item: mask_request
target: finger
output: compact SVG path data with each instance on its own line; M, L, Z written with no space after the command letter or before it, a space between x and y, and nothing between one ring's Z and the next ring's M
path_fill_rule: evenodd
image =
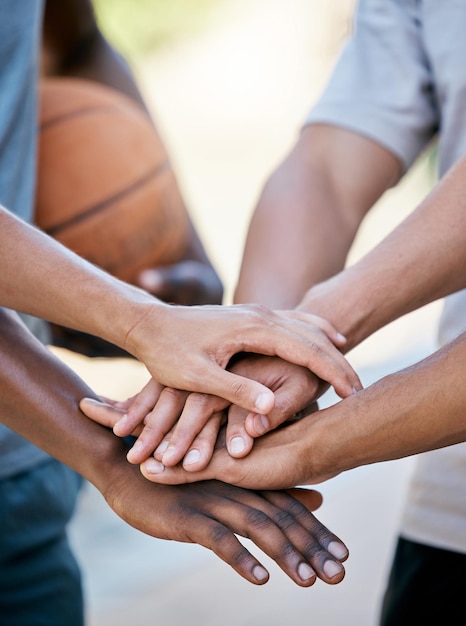
M282 491L260 492L262 496L279 509L282 513L273 518L299 550L320 578L329 584L335 584L340 582L345 574L344 568L340 563L348 558L348 549L340 539L330 531L300 502Z
M133 401L120 421L115 425L114 430L115 434L121 437L127 436L135 430L144 420L154 407L159 399L164 387L154 379L152 377L139 393L135 396Z
M229 494L228 489L230 488L231 496L251 509L248 514L249 536L257 545L273 558L282 569L300 586L311 586L315 581L317 576L329 584L335 584L344 578L344 567L328 548L337 538L297 500L284 491L255 493L247 490L236 490L225 485L225 495ZM262 535L268 534L262 541L253 533L255 526L262 527ZM216 510L215 518L223 521ZM234 527L238 529L237 522Z
M167 449L162 460L163 464L167 467L175 466L187 453L197 435L201 432L213 415L221 411L228 405L224 399L206 394L193 393L188 395L180 416L176 424ZM213 446L215 443L215 438L210 452L209 459L212 454ZM218 429L219 421L217 420L217 431Z
M291 310L282 312L283 315L300 320L307 324L312 324L320 328L335 345L342 347L347 343L347 338L341 333L338 330L331 322L324 318L317 315L296 310Z
M209 549L230 566L241 576L253 584L258 585L264 585L269 579L269 573L259 560L251 554L247 548L243 546L235 534L237 530L235 521L239 513L238 507L229 506L230 519L223 523L207 516L193 515L191 521L191 533L193 541ZM247 520L241 519L241 529L247 526ZM245 519L245 512L241 515Z
M196 438L193 441L188 451L183 460L183 468L188 471L199 471L205 468L208 464L212 456L216 443L220 426L224 417L223 412L218 412L212 416Z
M274 393L266 386L256 381L243 376L232 373L209 361L198 384L198 392L203 391L210 395L217 396L226 400L228 403L235 404L249 411L262 413L266 414L272 410L275 400Z
M158 450L155 451L153 456L143 460L140 464L140 470L143 476L152 482L170 485L178 485L214 479L216 478L215 473L209 463L204 469L195 470L192 466L188 471L183 465L179 464L173 467L167 467L163 464L162 460L165 449L164 446L166 439L161 442ZM230 457L225 449L224 453L225 457Z
M295 421L308 414L316 410L317 405L314 399L322 393L324 385L313 374L309 373L306 380L302 381L297 375L286 379L280 387L274 391L276 399L275 406L267 416L251 413L245 417L244 427L247 433L252 437L256 438L261 436L285 423ZM307 403L303 407L303 402Z
M261 417L266 420L266 416L261 416L249 413L233 404L229 409L228 414L228 419L226 427L226 441L227 449L230 455L235 458L241 458L245 456L251 451L254 442L253 438L247 431L245 427L245 420L251 416L255 415L259 421Z
M281 426L287 426L294 422L298 421L319 410L318 403L315 401L308 404L300 410L296 410L297 406L295 402L289 407L285 408L281 406L279 410L271 412L268 416L260 416L256 414L249 414L246 418L244 426L246 431L251 437L256 438L261 436Z
M160 462L163 467L162 462L163 455L168 447L171 438L173 434L173 428L167 432L159 445L158 445L153 454L154 459Z
M280 568L299 586L308 587L315 583L316 574L292 539L280 527L279 518L284 518L283 512L252 492L241 493L240 497L235 497L235 491L233 487L230 504L223 501L221 507L212 506L212 515L236 534L250 539L266 554L275 561ZM241 552L233 557L233 563L230 556L230 564L240 573L239 565L244 570L244 558L248 562L251 556L249 552L242 546ZM304 546L312 539L308 532L301 528L301 537L299 542ZM292 523L291 516L283 524ZM246 575L250 574L250 565L247 566Z
M112 399L102 395L99 395L97 399L104 403L105 403L120 409L125 409L126 405L126 403L130 403L134 401L134 397L128 399L124 401Z
M106 402L102 402L92 398L83 398L79 404L80 409L87 417L100 424L109 428L113 428L114 424L118 422L124 413L124 410L116 407L112 404Z
M146 416L145 423L141 433L133 446L128 453L127 458L129 462L136 464L140 464L153 453L165 438L167 433L171 430L178 419L182 411L188 395L186 392L165 387L160 395L158 402L150 413Z
M297 360L302 351L298 350L292 359L277 350L277 355L289 361L305 366L318 376L332 385L339 396L344 398L363 388L359 377L344 356L333 344L325 334L316 335L313 325L307 325L299 319L295 319L295 324L285 316L284 323L289 329L308 343L308 348L304 363Z
M244 458L238 459L232 458L226 449L216 449L208 466L204 469L197 472L188 472L180 465L168 468L154 458L149 459L140 466L141 473L150 481L162 484L170 485L189 483L212 479L250 489L281 489L306 484L312 481L307 461L303 456L301 443L303 439L302 433L306 425L301 422L296 422L288 427L270 433L256 442L252 452Z

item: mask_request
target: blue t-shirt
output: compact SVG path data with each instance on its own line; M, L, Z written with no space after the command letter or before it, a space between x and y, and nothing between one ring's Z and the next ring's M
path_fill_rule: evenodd
M34 205L37 116L36 93L43 5L42 0L1 0L0 36L0 203L26 221L31 221ZM0 423L0 479L17 474L33 467L49 458L45 453Z

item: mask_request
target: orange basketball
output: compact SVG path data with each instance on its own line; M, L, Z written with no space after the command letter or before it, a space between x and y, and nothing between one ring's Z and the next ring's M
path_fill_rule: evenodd
M81 256L123 280L134 283L140 270L176 262L180 259L187 241L189 224L186 209L164 147L152 123L144 111L128 97L94 82L74 79L52 78L43 80L40 85L40 111L38 167L35 221L38 226Z

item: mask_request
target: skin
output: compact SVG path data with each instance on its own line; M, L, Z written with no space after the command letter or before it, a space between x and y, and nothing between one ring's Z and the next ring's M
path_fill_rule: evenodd
M126 456L131 463L139 464L156 450L163 453L164 463L173 467L184 457L183 463L189 469L202 469L211 457L220 427L228 410L230 415L235 415L237 407L216 396L205 394L194 394L164 386L152 379L139 394L115 405L121 412L120 421L111 424L116 435L124 437L134 433L139 437ZM274 392L276 399L275 405L268 416L254 412L249 416L262 424L267 420L280 423L302 409L304 399L307 408L327 384L310 370L281 361L282 365L279 380L276 376L276 359L262 358L248 354L229 367L232 372L241 371L246 378L250 375ZM229 450L233 456L244 456L248 450L238 450L234 448ZM251 448L254 440L244 430L244 436ZM327 322L314 318L325 326ZM244 415L238 415L238 419L244 420ZM189 449L191 455L184 456ZM347 395L343 389L341 396ZM260 370L256 367L259 362Z
M129 524L154 537L199 543L211 549L251 583L262 584L268 580L268 572L239 542L236 535L250 538L300 586L311 586L318 576L332 584L340 581L345 574L341 562L347 557L347 548L308 512L321 504L320 494L305 491L254 493L213 481L190 487L162 487L149 483L125 458L126 447L112 433L84 417L78 408L78 400L84 395L96 398L91 390L32 336L12 312L0 308L0 389L0 413L5 424L84 476L98 488L112 509ZM225 371L234 354L264 348L266 353L279 354L304 364L316 359L325 369L334 370L343 386L351 386L354 374L341 359L341 353L322 359L322 348L313 349L313 326L259 307L194 307L168 306L145 291L112 278L0 207L0 245L3 261L0 276L0 305L22 311L105 339L140 359L162 384L213 393L252 409L267 412L274 407L273 393L265 387ZM65 25L66 11L57 22L68 40L73 34L83 38L89 47L78 47L61 68L82 67L96 46L105 52L100 59L113 64L114 56L89 19L76 30ZM70 1L60 3L70 11L91 5Z
M309 288L343 269L345 260L362 219L384 191L398 181L402 173L401 163L394 155L374 142L349 131L325 125L315 125L305 129L291 152L268 180L251 220L235 297L236 302L258 302L279 309L290 309L298 305ZM276 389L276 411L265 416L255 412L245 415L234 408L228 412L226 444L231 455L240 458L249 453L256 438L277 427L294 414L303 410L313 400L317 400L326 387L319 378L313 378L302 397L293 393L295 378L303 376L298 367L293 369L277 358L274 375L267 374L268 385ZM196 471L205 467L211 458L216 429L209 423L199 432L199 420L193 420L191 428L184 426L181 437L174 429L163 443L166 450L162 462L171 468L185 453L184 466L187 471ZM204 398L192 398L191 404L204 404L203 415L205 419L216 413L217 401ZM148 418L137 411L129 415L135 418L115 429L119 435L128 434L137 422ZM253 375L249 363L236 367L239 373L243 367L260 381L263 366L257 360ZM134 462L140 462L150 445L146 444L129 457ZM181 417L183 410L176 406L168 422ZM152 399L154 405L159 397L155 392ZM346 342L338 344L343 351ZM186 449L188 439L192 444Z
M323 333L312 324L256 306L204 307L169 306L157 300L146 292L114 278L79 257L51 238L0 208L0 245L4 260L0 274L0 305L37 316L58 324L93 334L117 345L143 362L155 380L166 386L216 395L251 411L267 414L274 406L274 396L271 390L253 380L228 372L226 368L233 355L244 351L276 355L311 369L317 369L321 376L351 391L357 377L347 362ZM321 349L326 340L326 350Z
M165 468L156 458L150 458L141 465L142 474L150 480L165 484L178 484L214 478L252 489L278 489L300 484L315 484L331 478L341 472L372 463L396 459L466 441L466 393L462 384L466 354L466 332L458 339L429 357L411 367L386 377L355 395L342 401L331 407L308 416L282 429L276 430L258 439L251 453L243 459L233 459L224 448L216 450L207 469L197 472L187 472L181 465L174 468Z
M0 412L2 422L81 474L101 492L111 508L129 524L151 536L185 542L198 543L210 549L251 583L260 584L267 582L269 575L266 569L240 542L235 535L249 538L275 561L296 584L305 587L312 585L318 576L330 584L339 582L344 577L344 568L339 561L347 558L347 549L338 538L326 529L309 511L321 505L319 493L302 491L254 493L214 481L186 487L165 487L152 484L141 475L138 468L126 462L123 442L106 429L84 417L78 408L78 400L83 394L95 397L93 393L78 377L43 346L26 328L14 313L0 308L0 390Z
M270 488L282 484L320 481L328 476L364 463L380 461L463 441L462 410L465 398L457 393L464 355L464 338L415 368L389 378L298 424L294 424L271 435L245 459L238 463L239 474L249 476L248 483L257 488ZM419 207L377 247L352 267L313 287L307 292L298 309L323 314L345 331L348 340L345 348L349 349L390 321L429 302L465 287L466 248L464 242L466 219L464 192L466 158L462 158L448 173ZM218 457L231 470L225 451L216 453L208 468L195 474L186 471L186 467L166 467L164 457L156 453L156 460L149 459L142 466L143 473L152 480L165 483L187 482L210 475L210 471L231 481L236 480L228 470L219 470ZM267 446L273 447L273 467L263 452ZM288 463L297 469L288 475L284 467ZM442 389L454 388L451 399ZM257 420L249 420L252 436ZM326 426L338 423L340 432ZM437 259L435 264L424 262L432 258ZM245 421L245 413L240 411L240 420ZM274 463L282 455L284 463ZM281 443L285 451L276 452ZM321 459L324 451L328 458Z
M43 27L42 56L42 75L48 77L73 77L94 81L120 91L135 101L150 115L130 67L123 57L111 46L99 29L91 2L87 0L46 0ZM223 296L223 286L217 273L208 257L192 221L190 221L190 233L179 263L159 268L148 268L142 272L138 278L137 285L165 301L184 305L221 304Z

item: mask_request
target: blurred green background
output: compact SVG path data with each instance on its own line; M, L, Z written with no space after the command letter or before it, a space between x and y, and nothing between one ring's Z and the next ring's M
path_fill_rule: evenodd
M207 21L212 11L223 0L94 0L94 6L100 26L108 38L126 58L133 60L140 58L200 29Z

